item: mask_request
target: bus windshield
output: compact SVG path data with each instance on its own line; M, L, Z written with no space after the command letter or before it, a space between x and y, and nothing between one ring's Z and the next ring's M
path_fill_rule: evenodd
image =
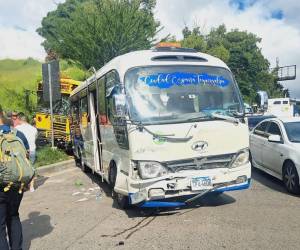
M230 71L223 68L203 66L181 66L176 65L172 66L156 66L136 68L128 71L125 76L125 88L127 97L129 113L131 120L146 123L163 123L182 122L200 119L204 118L207 119L211 118L210 114L217 112L222 114L231 116L236 113L243 113L243 106L239 91Z

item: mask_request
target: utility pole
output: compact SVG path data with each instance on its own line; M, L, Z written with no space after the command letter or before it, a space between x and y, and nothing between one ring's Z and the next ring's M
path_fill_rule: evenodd
M52 149L56 148L54 146L54 137L53 120L53 111L52 94L52 84L51 80L52 82L51 75L51 65L49 62L48 66L48 70L49 74L48 73L49 79L49 94L50 110L51 127L51 147Z
M49 61L49 62L42 64L43 86L43 98L45 102L49 102L50 108L50 119L51 141L51 148L53 149L55 148L55 144L54 125L53 105L56 101L61 99L60 83L59 66L59 62L57 61Z

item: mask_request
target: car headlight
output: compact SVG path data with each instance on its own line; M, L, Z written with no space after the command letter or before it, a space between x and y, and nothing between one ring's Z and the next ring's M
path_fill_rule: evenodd
M159 177L167 174L168 172L168 170L162 165L158 162L146 161L139 161L137 165L139 174L142 179L147 179Z
M249 149L247 148L248 149L244 149L238 152L233 161L231 165L231 168L235 168L245 164L249 162Z

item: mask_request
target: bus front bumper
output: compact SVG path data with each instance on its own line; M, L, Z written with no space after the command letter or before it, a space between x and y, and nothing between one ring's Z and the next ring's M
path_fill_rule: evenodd
M129 192L129 200L130 204L145 208L158 207L179 207L184 206L198 199L208 193L222 193L222 192L239 190L248 189L251 181L251 165L249 163L237 168L224 170L224 169L201 171L196 171L188 172L184 174L180 174L172 178L168 177L151 183L139 183L139 190L136 192ZM209 177L212 181L212 185L208 188L198 190L194 190L191 186L191 179L199 177L204 177L202 176ZM132 187L137 187L137 183L132 183Z

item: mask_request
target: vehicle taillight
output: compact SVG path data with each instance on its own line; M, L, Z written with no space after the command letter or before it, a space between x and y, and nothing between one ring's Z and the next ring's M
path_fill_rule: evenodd
M41 122L42 120L42 119L39 115L37 118L38 122Z

